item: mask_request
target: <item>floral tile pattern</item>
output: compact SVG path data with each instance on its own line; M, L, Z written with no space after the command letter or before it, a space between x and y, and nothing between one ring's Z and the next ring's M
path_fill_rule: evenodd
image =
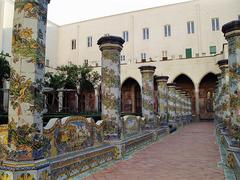
M146 119L150 125L155 126L155 122L154 107L154 73L155 69L152 66L148 71L148 67L145 69L144 65L141 70L142 78L142 112L142 116L146 118Z
M102 120L105 121L110 121L112 126L113 126L113 131L115 131L119 128L116 127L122 127L122 124L120 120L121 106L121 102L120 97L121 99L120 80L120 51L117 49L106 49L102 51L102 82L101 87L102 85ZM109 132L112 133L118 133L116 132Z
M174 85L168 85L168 121L171 122L175 121L176 119L176 90Z
M46 30L47 12L48 0L40 0L32 1L16 0L15 2L13 31L12 44L12 54L13 54L11 66L12 66L10 84L9 122L9 136L8 138L10 151L9 154L9 158L15 160L27 160L38 159L43 157L44 148L47 143L46 139L42 137L42 122L41 113L43 109L43 96L41 92L42 88L42 82L45 72L44 68L45 64L45 52Z
M240 78L240 37L239 35L237 36L230 37L226 40L228 40L229 50L229 76L230 100L231 112L232 118L232 122L237 125L240 126L240 88L239 84Z
M168 104L168 93L167 84L167 80L159 80L157 81L158 83L158 112L160 116L160 121L162 122L167 120Z

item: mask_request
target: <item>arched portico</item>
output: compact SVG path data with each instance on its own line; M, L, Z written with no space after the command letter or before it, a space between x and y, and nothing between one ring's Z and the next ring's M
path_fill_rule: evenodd
M213 97L216 86L217 77L216 75L212 73L207 73L202 79L199 84L199 110L200 114L199 118L203 120L205 119L209 120L214 118L213 103Z
M177 86L181 87L183 91L185 91L190 95L192 103L192 114L197 114L196 105L195 87L195 86L191 78L188 76L184 74L181 74L179 75L175 78L173 82L177 84Z
M96 106L95 102L96 100L95 95L95 91L94 87L91 82L87 81L86 80L85 87L80 91L78 99L78 111L81 112L91 112L96 111Z
M122 113L128 113L141 114L141 89L139 84L134 78L128 77L123 83L121 89L121 105Z

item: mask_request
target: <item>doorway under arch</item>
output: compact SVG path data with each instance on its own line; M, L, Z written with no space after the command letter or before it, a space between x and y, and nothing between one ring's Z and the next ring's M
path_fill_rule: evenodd
M200 120L209 120L214 118L213 101L213 96L215 91L217 79L217 77L216 75L212 73L209 73L205 75L200 82L199 87L199 102Z
M80 93L78 97L78 111L81 112L93 112L97 111L96 107L95 106L95 100L96 102L95 95L95 91L94 87L91 82L86 80L84 84L84 86L80 91Z
M174 83L175 83L180 87L191 96L192 108L192 114L196 115L196 111L195 98L195 89L193 81L188 76L184 74L181 74L175 78Z
M127 114L141 114L142 107L141 102L141 89L139 84L136 80L132 78L127 78L122 85L121 90L121 107L122 113Z

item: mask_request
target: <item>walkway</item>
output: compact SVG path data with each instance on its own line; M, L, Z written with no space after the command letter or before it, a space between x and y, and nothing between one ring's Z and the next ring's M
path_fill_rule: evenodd
M112 166L94 174L86 178L88 180L224 180L224 174L222 169L217 167L217 165L220 160L219 150L217 145L215 143L215 139L213 131L213 123L207 122L203 122L201 123L194 123L183 128L174 134L168 136L148 147L146 149L135 154L131 159L118 162Z

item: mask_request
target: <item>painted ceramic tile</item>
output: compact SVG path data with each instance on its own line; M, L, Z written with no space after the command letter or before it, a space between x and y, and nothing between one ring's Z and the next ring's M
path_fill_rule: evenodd
M48 138L50 141L50 145L48 153L47 152L46 157L52 157L65 153L80 150L82 150L88 147L94 146L95 131L94 129L96 125L95 124L94 120L85 118L83 117L78 116L74 117L68 117L61 119L51 119L47 125L44 129L44 136Z
M130 116L125 116L123 117L124 131L124 137L128 137L129 136L138 134L140 131L140 118L142 118L138 116L134 116L130 115L132 116L128 115Z
M236 37L232 37L228 38L229 50L229 75L230 101L232 120L232 122L237 125L240 126L240 87L239 83L240 79L240 36L234 36Z
M103 50L102 53L102 85L101 83L102 89L102 120L107 121L111 121L116 124L112 126L118 126L122 127L120 120L120 114L121 110L120 109L121 103L120 99L121 95L120 90L120 51L118 50L114 50L110 49L112 50Z
M160 121L162 122L167 120L168 107L168 103L167 92L168 94L167 85L167 81L158 81L158 112L160 116Z
M142 72L141 70L142 76L142 116L146 118L148 122L148 124L151 124L151 126L155 126L155 122L154 107L154 83L153 85L154 77L154 70L147 71L143 70Z
M47 140L41 135L42 131L42 122L41 113L43 109L42 81L44 76L45 56L46 27L47 15L47 10L48 0L28 1L19 0L15 1L14 18L12 45L12 54L13 54L11 66L12 66L10 84L9 122L9 138L8 136L10 150L9 154L9 158L15 160L26 160L39 159L43 157L44 151L47 146Z

